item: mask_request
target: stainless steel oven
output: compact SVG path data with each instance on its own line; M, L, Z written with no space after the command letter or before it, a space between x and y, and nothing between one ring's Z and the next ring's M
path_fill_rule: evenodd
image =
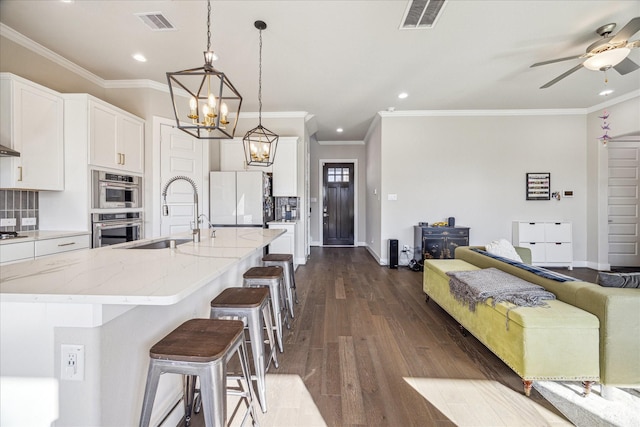
M141 239L143 235L143 220L141 212L116 212L112 213L96 213L92 214L92 234L93 240L92 247L95 248L117 244Z
M117 174L108 172L95 170L93 173L93 209L112 209L135 208L141 207L141 203L140 198L142 193L141 182L141 178L137 176Z

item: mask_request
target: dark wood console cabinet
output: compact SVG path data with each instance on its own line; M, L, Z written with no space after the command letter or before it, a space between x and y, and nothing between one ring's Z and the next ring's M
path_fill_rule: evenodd
M414 252L416 260L421 261L425 259L449 259L454 258L454 252L456 247L469 245L469 227L447 227L414 226Z

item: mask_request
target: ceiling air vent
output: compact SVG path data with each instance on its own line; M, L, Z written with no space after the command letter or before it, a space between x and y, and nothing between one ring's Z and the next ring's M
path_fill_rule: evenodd
M446 1L447 0L410 0L404 15L401 29L424 29L433 28Z
M175 30L175 28L164 15L160 12L149 12L147 13L136 13L135 15L141 19L145 25L147 25L151 30L156 31L168 31Z

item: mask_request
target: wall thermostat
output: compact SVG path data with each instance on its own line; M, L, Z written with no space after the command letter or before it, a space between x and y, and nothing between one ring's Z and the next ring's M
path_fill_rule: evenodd
M574 195L574 194L573 190L564 190L563 192L563 196L566 197L573 197Z

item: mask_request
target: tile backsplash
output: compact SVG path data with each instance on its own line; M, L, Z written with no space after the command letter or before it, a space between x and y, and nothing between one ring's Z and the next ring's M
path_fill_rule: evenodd
M0 226L0 231L30 231L38 229L39 219L39 194L37 191L17 190L8 190L0 189L0 218L16 218L16 226ZM23 218L36 218L36 225L22 225Z
M295 197L275 197L275 220L295 220L299 219L298 206L299 202L299 198Z

